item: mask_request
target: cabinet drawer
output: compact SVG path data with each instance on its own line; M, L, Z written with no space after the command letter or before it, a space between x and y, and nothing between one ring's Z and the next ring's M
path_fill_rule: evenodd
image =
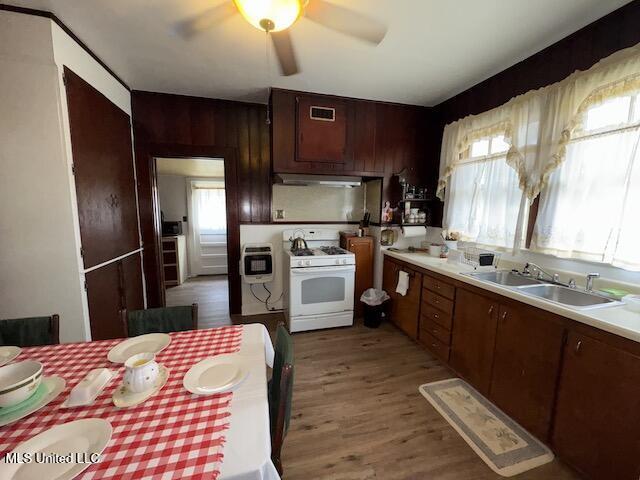
M420 342L439 358L445 362L449 362L450 348L428 333L423 330L420 331L419 340Z
M423 299L426 300L426 303L449 315L452 315L454 305L453 301L424 288L423 295Z
M428 318L424 316L421 319L420 326L421 334L426 333L434 337L446 346L450 346L451 342L451 331L445 328L440 325L435 323Z
M441 326L450 331L452 328L452 315L446 313L433 307L427 303L423 302L421 306L421 314L422 318Z
M423 281L423 287L451 300L453 300L455 296L455 287L452 285L441 281L432 277L425 275Z

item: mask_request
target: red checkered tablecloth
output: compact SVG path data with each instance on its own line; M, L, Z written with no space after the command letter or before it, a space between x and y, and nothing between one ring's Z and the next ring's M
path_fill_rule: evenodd
M100 341L29 348L24 349L18 360L33 359L42 362L45 367L45 376L58 375L66 380L66 389L59 397L39 411L14 423L0 428L0 456L35 435L55 425L84 418L101 418L109 421L113 428L113 435L99 463L90 466L79 478L84 479L216 479L223 456L224 432L229 426L229 407L233 393L208 396L197 396L185 391L182 385L183 376L193 364L212 355L237 352L240 347L243 326L232 326L205 330L171 333L171 344L157 355L157 361L169 369L168 383L153 397L137 407L118 410L112 403L112 391L121 383L124 367L107 361L107 352L121 340ZM92 368L106 367L117 371L117 375L91 406L68 409L60 408L60 404L68 397L69 392Z

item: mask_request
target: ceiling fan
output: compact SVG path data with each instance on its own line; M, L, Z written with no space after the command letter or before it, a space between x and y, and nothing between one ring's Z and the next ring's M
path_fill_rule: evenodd
M188 39L201 32L213 27L230 17L239 13L254 27L267 33L271 38L282 74L286 76L295 74L300 71L288 29L302 17L306 18L331 29L376 45L380 43L386 34L387 28L378 22L347 8L321 0L232 0L211 8L194 17L178 23L177 32Z

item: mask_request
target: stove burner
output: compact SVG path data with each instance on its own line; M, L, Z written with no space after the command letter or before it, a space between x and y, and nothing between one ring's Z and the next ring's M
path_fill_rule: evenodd
M310 249L292 249L291 251L294 257L295 256L313 256L314 254L312 250Z
M331 246L324 246L319 248L322 252L328 255L344 255L349 253L345 250L339 247Z

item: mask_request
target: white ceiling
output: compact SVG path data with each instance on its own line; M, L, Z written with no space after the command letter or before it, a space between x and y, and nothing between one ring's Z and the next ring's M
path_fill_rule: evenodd
M163 175L171 175L191 177L224 178L224 161L219 159L187 158L163 158L157 157L157 173Z
M7 0L12 4L52 11L134 89L249 101L266 102L268 86L414 104L434 105L497 73L623 5L627 0L327 0L367 14L389 25L387 36L377 48L325 28L303 18L291 28L302 74L281 78L275 61L268 76L265 55L265 34L253 28L237 15L189 42L172 34L172 24L227 0Z

